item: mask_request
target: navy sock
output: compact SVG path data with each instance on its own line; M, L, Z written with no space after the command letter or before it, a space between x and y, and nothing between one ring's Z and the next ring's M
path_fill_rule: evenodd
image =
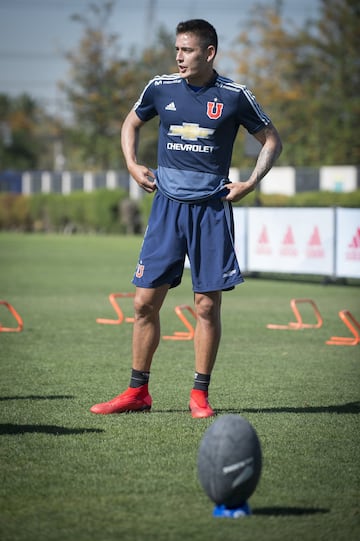
M148 383L149 381L150 372L145 372L132 369L130 382L129 387L133 388L137 388L143 385Z
M207 391L210 383L210 380L211 376L207 374L203 374L196 372L195 372L193 389Z

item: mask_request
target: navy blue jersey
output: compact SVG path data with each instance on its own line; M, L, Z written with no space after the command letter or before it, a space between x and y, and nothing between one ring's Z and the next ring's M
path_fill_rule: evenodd
M271 122L246 86L238 84L215 73L212 81L206 86L197 91L193 90L179 74L157 76L148 83L134 107L135 112L142 121L147 121L158 115L160 119L158 150L158 168L155 172L157 187L163 194L172 199L189 202L206 200L221 192L228 181L233 145L239 128L242 124L251 134L258 132Z

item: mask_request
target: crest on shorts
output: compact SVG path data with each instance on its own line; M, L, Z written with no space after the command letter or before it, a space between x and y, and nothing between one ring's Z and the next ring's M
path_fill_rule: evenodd
M207 116L212 119L216 119L220 118L221 115L223 110L224 104L216 101L211 101L207 102Z
M135 274L137 278L142 278L144 273L144 265L142 264L138 264L137 266L136 273L137 274Z

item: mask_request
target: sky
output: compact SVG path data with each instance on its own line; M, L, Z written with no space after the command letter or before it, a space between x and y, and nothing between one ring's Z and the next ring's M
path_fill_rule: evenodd
M67 115L64 98L58 87L58 82L67 80L70 66L64 55L67 50L75 49L81 38L84 27L70 18L74 13L84 14L90 3L98 3L105 0L0 0L0 93L16 96L25 92L37 99L52 113L60 116ZM232 42L246 26L247 18L252 7L259 2L264 5L274 5L275 0L184 0L180 2L175 0L116 0L115 7L111 22L111 29L119 35L122 53L127 53L132 46L140 50L151 42L160 25L164 26L169 32L173 32L179 21L194 18L205 18L214 25L219 35L220 49L226 50L230 48ZM307 19L318 18L320 0L282 0L284 17L297 26L302 26ZM225 75L229 75L219 64L217 68Z

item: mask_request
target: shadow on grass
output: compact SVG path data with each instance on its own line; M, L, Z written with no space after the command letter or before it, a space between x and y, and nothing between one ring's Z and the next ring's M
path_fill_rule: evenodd
M232 408L216 409L216 415L228 413L303 413L325 413L348 414L360 414L360 402L351 402L345 404L322 406L305 406L301 407L293 406L286 406L263 408L242 408L236 409ZM32 395L18 396L0 396L0 401L21 400L70 400L76 397L72 395ZM151 413L184 413L190 411L187 409L172 409L154 410Z
M231 413L237 414L248 413L285 413L310 414L325 413L348 414L360 414L360 402L353 402L344 404L323 406L286 407L288 406L279 407L261 408L263 407L255 408L241 408L237 409L233 408L215 408L215 416ZM157 409L151 410L151 414L172 413L189 413L189 410L185 408L179 409L169 408L171 409ZM143 412L134 412L137 413L145 413Z
M273 506L271 507L267 507L255 509L252 510L253 515L260 516L298 516L307 515L322 514L329 513L330 509L316 508L290 507Z
M26 396L6 396L0 397L0 401L21 400L56 400L73 399L76 397L72 395L50 395L46 396L38 395L28 395Z
M344 404L323 406L285 407L255 408L242 408L238 410L232 409L218 409L216 414L231 413L306 413L325 413L348 414L360 414L360 402L353 402Z
M89 433L101 433L105 431L103 429L87 428L68 428L60 426L52 425L28 425L6 424L0 424L0 435L20 435L28 433L42 433L56 436L69 435L77 435Z

